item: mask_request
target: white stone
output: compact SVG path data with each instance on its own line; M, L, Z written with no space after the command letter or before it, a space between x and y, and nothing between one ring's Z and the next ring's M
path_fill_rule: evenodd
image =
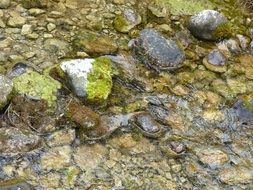
M21 31L21 35L27 35L32 33L32 25L26 24L24 26L23 24Z
M93 66L92 67L92 63L96 60L92 59L77 59L73 60L62 62L60 66L63 71L67 73L71 80L72 85L76 94L79 96L83 97L87 95L86 94L85 90L87 86L88 83L87 82L88 73L90 73Z

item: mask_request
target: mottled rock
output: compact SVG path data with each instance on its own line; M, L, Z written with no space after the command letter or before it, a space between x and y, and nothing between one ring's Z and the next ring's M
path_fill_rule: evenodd
M42 155L41 160L41 166L43 170L60 169L62 169L68 166L70 166L71 159L71 155L72 149L70 146L63 146L59 147L55 147L50 149L49 151Z
M25 153L33 150L39 147L41 142L41 139L37 136L33 134L29 131L24 129L21 130L16 128L10 127L6 128L0 128L0 153L3 154L11 155L14 154Z
M48 137L47 138L47 144L51 147L57 146L70 145L74 140L76 136L75 134L76 134L74 129L66 129L58 131L57 131L53 133Z
M219 174L219 176L218 174L220 180L225 183L230 185L241 184L251 183L253 179L253 173L251 169L242 167L230 167L232 168L222 169Z
M162 18L167 16L168 15L168 11L167 11L166 7L162 1L154 1L150 3L148 7L148 8L151 12L151 13L157 17Z
M0 112L2 108L7 105L7 104L11 97L13 93L13 84L11 80L5 76L4 75L0 75Z
M13 12L15 11L11 12L10 13L10 17L7 22L7 25L13 27L18 27L16 28L21 27L26 23L26 18L25 18L21 16L20 15L18 12Z
M2 181L2 179L0 183L1 190L33 190L34 188L33 186L21 179L8 179L10 180L6 180Z
M133 52L136 57L137 58L142 62L148 66L158 71L163 70L172 70L181 67L185 57L184 53L178 46L175 41L168 39L165 38L160 34L156 31L152 29L145 29L140 32L140 37L132 41L130 45L132 46Z
M11 3L11 1L9 0L1 0L0 3L0 7L1 9L5 9L9 7Z
M83 145L79 147L78 148L75 155L74 156L74 160L80 168L87 171L88 170L92 170L96 168L99 164L105 160L105 156L107 155L108 151L104 146L98 144L94 144L92 145Z
M208 147L200 147L202 148L198 148L194 151L196 151L196 155L198 156L200 161L205 164L212 168L220 167L224 164L228 162L229 158L227 154L223 151L216 148Z
M212 71L221 73L226 72L227 68L226 63L227 60L223 53L222 53L218 50L214 50L208 54L208 56L203 59L203 63L208 69Z
M44 48L49 51L52 52L59 52L68 53L71 49L70 45L65 41L55 38L52 38L45 40L44 44Z
M214 10L205 10L191 17L189 21L189 25L188 27L191 32L195 37L206 40L216 40L220 38L227 37L231 35L230 31L230 27L229 27L227 18L221 13L218 12Z
M74 41L73 42L76 47L81 50L91 55L102 55L111 54L116 52L118 48L118 46L112 38L107 36L101 35L96 34L89 31L86 31L82 32L76 36Z
M72 87L76 95L82 97L86 97L88 100L98 102L106 100L109 95L111 91L112 85L112 70L111 63L110 59L104 57L100 57L95 59L80 59L65 61L60 64L61 69L67 74L69 79L70 79L69 83Z
M141 23L141 18L135 11L131 9L128 9L123 12L123 15L120 15L115 18L114 23L114 28L118 31L123 33L127 33L128 32L136 26Z
M47 7L48 3L48 0L22 0L22 5L23 3L24 8L30 9L31 8L43 8Z

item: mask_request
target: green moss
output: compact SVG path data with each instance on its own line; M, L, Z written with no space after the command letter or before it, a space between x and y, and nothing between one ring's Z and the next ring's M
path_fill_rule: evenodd
M36 72L32 71L28 71L22 75L13 79L14 87L17 92L21 94L24 94L31 97L45 100L48 104L48 106L53 106L57 98L56 97L57 90L61 88L61 84L50 77L45 75L42 75Z
M213 34L215 35L213 36L217 39L228 38L232 37L233 33L233 28L232 24L228 22L229 23L226 23L217 27Z
M162 3L165 3L168 7L169 5L169 9L173 15L192 15L197 13L205 9L212 9L214 5L207 0L158 0Z
M110 93L112 88L112 68L110 59L105 57L99 57L92 63L93 67L92 71L88 74L88 79L87 92L88 96L87 99L91 101L101 101L106 100Z
M121 15L120 15L116 17L113 24L114 24L114 27L117 31L122 32L126 29L124 29L128 24L128 23L125 18Z

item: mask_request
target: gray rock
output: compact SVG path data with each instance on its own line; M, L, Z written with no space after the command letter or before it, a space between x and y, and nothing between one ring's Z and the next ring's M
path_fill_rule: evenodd
M124 11L123 15L120 15L115 18L114 23L114 28L118 31L123 33L127 33L128 32L136 26L141 23L141 18L135 11L131 9L128 9Z
M179 48L176 42L170 39L168 39L164 38L161 34L156 31L152 29L145 29L140 32L140 37L134 40L132 45L133 52L135 57L148 66L158 71L163 70L172 70L182 66L182 64L185 58L184 52Z
M220 66L224 66L226 62L226 57L221 52L217 50L213 50L213 51L209 53L207 59L208 57L208 62L213 65Z
M1 9L5 9L9 7L11 2L9 1L11 0L1 0L0 3L0 7Z
M7 128L3 127L5 128L0 128L0 154L8 155L12 155L21 153L25 153L33 150L39 147L41 140L39 137L31 133L30 131L26 130L21 130L16 128L10 127Z
M10 18L8 20L7 25L11 27L15 27L17 28L23 26L26 22L26 18L25 18L21 16L20 15L18 12L13 12L15 11L11 12L10 13Z
M221 27L228 23L228 21L226 17L222 14L214 10L204 10L199 13L191 17L189 21L189 25L188 27L191 32L195 37L206 40L217 40L220 36L216 35L217 28Z
M5 106L6 106L11 97L13 90L13 84L11 80L5 76L4 75L0 75L0 110Z

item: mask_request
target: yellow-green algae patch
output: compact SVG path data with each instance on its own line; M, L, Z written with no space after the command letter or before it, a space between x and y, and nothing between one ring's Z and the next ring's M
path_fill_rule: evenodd
M170 11L173 15L193 15L203 10L208 9L213 9L214 7L212 3L210 1L206 0L158 0L159 3L159 1L161 2L168 6Z
M91 101L101 101L106 100L111 92L112 86L113 85L112 78L112 72L113 74L112 68L111 61L109 58L105 57L100 57L96 59L95 60L92 64L93 65L92 70L88 75L87 94L87 99Z
M18 94L25 94L26 96L45 100L48 104L48 106L52 106L54 105L57 98L56 96L57 92L57 90L61 88L61 84L59 82L48 76L39 74L39 73L33 71L29 71L13 79L14 87Z

